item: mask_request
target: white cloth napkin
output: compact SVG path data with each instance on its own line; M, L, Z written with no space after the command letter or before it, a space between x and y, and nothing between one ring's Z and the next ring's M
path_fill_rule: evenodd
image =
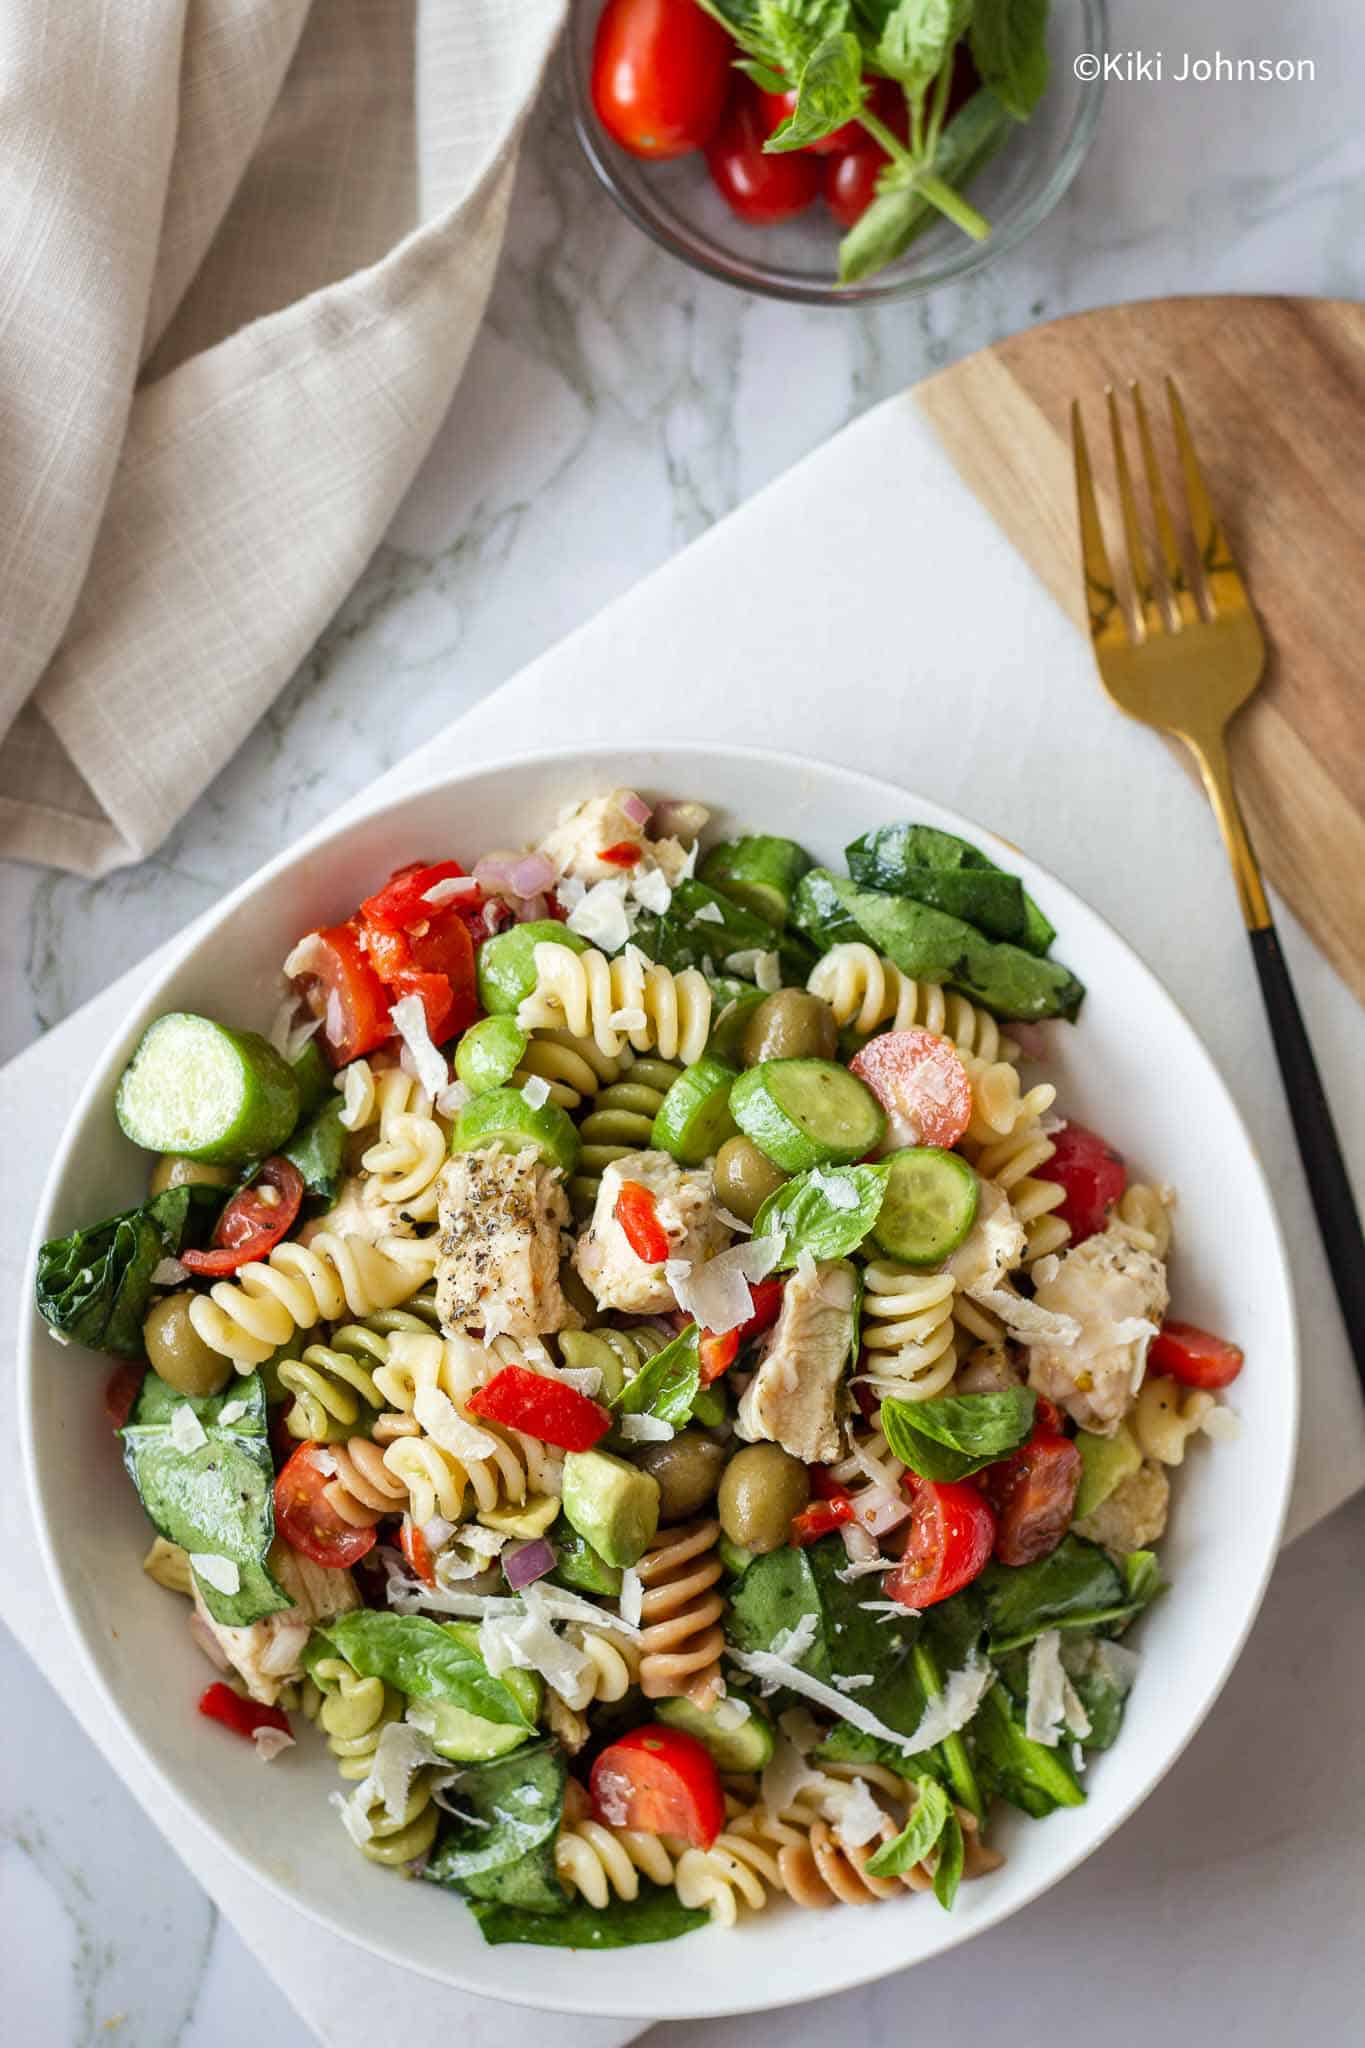
M447 409L485 306L501 241L521 125L564 13L565 0L10 0L0 29L0 386L6 398L0 469L0 852L96 875L148 854L228 759L311 646L373 553Z

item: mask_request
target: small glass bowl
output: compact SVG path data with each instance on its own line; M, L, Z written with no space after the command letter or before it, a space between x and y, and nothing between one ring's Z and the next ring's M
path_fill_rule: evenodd
M585 154L598 179L625 213L655 242L691 267L747 291L790 302L854 306L915 295L970 276L1017 245L1051 213L1075 177L1093 139L1103 96L1103 81L1076 76L1076 60L1092 55L1100 72L1108 41L1107 0L1052 0L1049 31L1051 78L1046 96L1030 120L1017 126L997 155L970 181L969 198L993 225L989 239L978 244L942 218L926 230L895 263L856 285L840 286L835 278L840 230L821 203L779 227L756 227L737 219L714 187L700 153L664 162L636 159L614 142L596 119L590 92L592 47L603 0L573 0L566 45L566 63L575 127Z

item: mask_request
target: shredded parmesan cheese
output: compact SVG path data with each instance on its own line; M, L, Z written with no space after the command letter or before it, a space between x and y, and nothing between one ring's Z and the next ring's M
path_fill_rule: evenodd
M215 1590L228 1597L235 1595L240 1589L240 1571L236 1561L211 1553L191 1553L189 1561L196 1575Z
M442 1092L449 1082L449 1070L446 1060L433 1043L428 1029L425 1007L419 995L407 995L391 1006L389 1014L394 1027L412 1059L416 1076L429 1096L434 1097Z
M201 1447L207 1442L207 1433L195 1412L187 1403L181 1402L172 1412L168 1428L170 1440L176 1450L186 1456Z

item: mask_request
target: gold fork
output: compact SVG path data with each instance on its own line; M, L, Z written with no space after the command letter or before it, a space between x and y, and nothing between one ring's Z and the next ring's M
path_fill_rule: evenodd
M1261 629L1207 489L1179 393L1169 376L1165 382L1182 475L1193 558L1189 575L1169 510L1141 390L1130 388L1156 546L1155 563L1143 537L1117 397L1110 388L1107 401L1131 598L1123 603L1107 551L1079 404L1072 405L1072 434L1086 601L1095 655L1106 693L1125 714L1179 737L1194 755L1231 861L1302 1160L1357 1369L1365 1386L1365 1239L1324 1090L1271 915L1258 864L1235 793L1226 744L1226 727L1263 678L1266 655Z

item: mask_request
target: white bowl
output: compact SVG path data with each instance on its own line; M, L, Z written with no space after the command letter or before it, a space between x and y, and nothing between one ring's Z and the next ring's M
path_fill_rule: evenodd
M1141 1174L1174 1183L1180 1194L1172 1289L1179 1314L1237 1338L1248 1365L1232 1392L1244 1426L1235 1442L1195 1448L1176 1477L1174 1514L1161 1554L1173 1588L1136 1631L1144 1661L1118 1744L1087 1773L1087 1805L1035 1823L1010 1815L996 1829L1009 1860L999 1874L963 1888L952 1916L913 1896L870 1912L773 1907L732 1932L707 1929L678 1943L601 1954L485 1947L471 1916L453 1895L372 1867L351 1849L326 1798L337 1782L323 1746L307 1740L268 1769L193 1711L207 1671L185 1632L183 1607L139 1572L149 1533L101 1407L104 1360L55 1346L34 1314L23 1346L23 1429L40 1535L63 1612L108 1703L153 1769L202 1825L266 1886L340 1935L391 1960L479 1994L545 2008L650 2019L738 2013L826 1995L935 1955L1017 1911L1089 1855L1158 1783L1207 1714L1248 1634L1275 1554L1293 1466L1297 1408L1295 1326L1285 1252L1265 1180L1245 1129L1200 1040L1158 981L1109 926L1067 889L978 824L884 782L793 757L718 747L626 746L540 756L451 776L304 843L227 899L212 923L154 983L91 1077L59 1148L37 1219L35 1243L141 1199L147 1163L119 1134L111 1108L115 1081L146 1022L165 1008L192 1008L258 1028L272 1016L279 963L300 932L343 915L403 860L463 856L535 836L567 801L619 783L707 801L724 833L742 826L792 835L830 863L860 831L898 817L922 818L989 846L1021 875L1059 928L1058 952L1089 987L1079 1028L1052 1028L1061 1108L1104 1129Z

